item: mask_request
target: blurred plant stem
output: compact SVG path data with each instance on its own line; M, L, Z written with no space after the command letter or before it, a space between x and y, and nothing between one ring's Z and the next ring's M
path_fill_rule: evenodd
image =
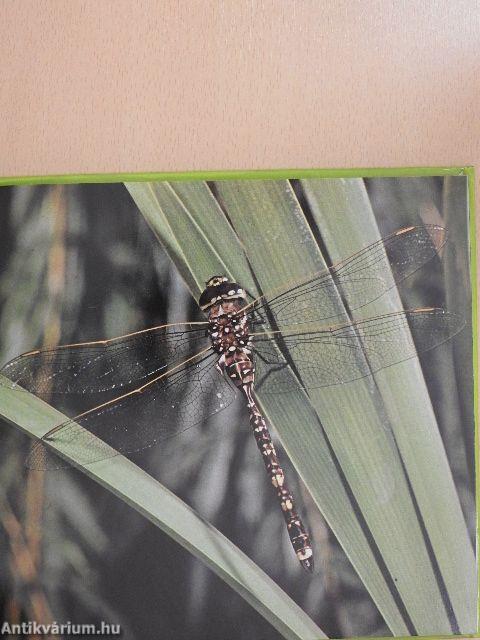
M28 602L24 604L31 618L45 625L54 620L45 594L41 589L38 577L42 561L43 516L45 497L45 475L29 469L25 484L23 520L19 520L5 498L2 501L3 524L9 538L12 557L10 564L13 582L18 577L26 588ZM53 185L46 191L42 205L49 219L50 234L47 261L46 285L44 294L46 306L45 329L42 344L42 348L52 348L60 342L62 318L61 314L63 294L65 286L67 211L67 199L66 188L61 185ZM13 615L22 608L14 601L14 595L8 608Z
M49 301L43 344L43 348L51 348L59 344L61 332L61 316L62 296L65 285L65 275L66 253L65 247L66 235L66 215L67 211L65 186L61 185L54 185L50 189L46 199L51 210L52 222L52 239L48 257L47 288L47 294ZM26 487L25 512L25 527L26 537L35 566L39 566L41 558L42 528L42 518L44 499L44 474L29 470Z
M2 525L8 537L10 548L10 568L11 574L21 581L24 585L28 585L29 599L24 604L29 618L43 624L51 622L53 617L46 597L38 583L37 569L24 533L24 527L18 519L6 497L0 495L0 508ZM8 609L14 618L11 622L18 622L21 615L21 608L13 594L8 605Z

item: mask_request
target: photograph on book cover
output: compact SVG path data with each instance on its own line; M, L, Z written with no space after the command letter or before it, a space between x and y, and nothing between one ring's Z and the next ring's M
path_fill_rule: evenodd
M60 638L82 625L122 632L124 638L189 638L214 640L475 634L477 613L474 369L475 268L472 170L456 169L382 171L311 171L68 177L3 181L0 190L0 419L0 507L2 620L8 625L56 624Z

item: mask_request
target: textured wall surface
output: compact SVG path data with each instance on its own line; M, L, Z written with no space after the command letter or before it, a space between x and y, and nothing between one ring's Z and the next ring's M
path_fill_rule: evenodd
M478 164L480 152L479 85L480 5L470 0L409 0L399 3L388 0L289 1L285 0L82 1L18 0L0 6L1 93L0 102L1 175L97 172L296 167L339 167Z

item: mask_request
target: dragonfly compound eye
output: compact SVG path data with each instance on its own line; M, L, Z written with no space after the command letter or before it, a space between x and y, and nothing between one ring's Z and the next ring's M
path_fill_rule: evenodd
M199 300L199 305L202 310L206 311L215 304L224 301L246 300L246 294L244 290L239 284L230 281L224 276L213 276L206 284L206 288L202 293Z

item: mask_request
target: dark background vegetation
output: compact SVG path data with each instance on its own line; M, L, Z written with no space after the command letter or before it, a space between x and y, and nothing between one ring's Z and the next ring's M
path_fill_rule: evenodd
M124 638L209 640L238 639L272 640L279 635L242 599L196 559L124 503L75 470L29 475L22 465L30 443L10 425L0 423L0 618L13 622L27 620L87 623L103 620L122 625ZM122 184L5 187L0 190L0 353L2 363L21 352L37 347L108 337L167 322L203 319L193 299ZM329 636L390 635L382 618L323 519L288 468L302 511L315 531L318 574L311 578L302 573L295 561L251 434L243 406L235 404L216 419L134 457L135 461L201 513L251 557L300 604ZM424 221L449 225L457 252L444 255L445 274L435 266L412 277L404 292L410 307L443 303L470 317L467 269L466 190L465 179L368 179L367 188L383 236L410 222L412 206ZM474 528L472 387L468 327L458 339L467 345L467 357L448 370L440 348L421 359L472 540ZM460 379L455 410L443 398ZM448 197L456 203L456 214L448 207L450 220L443 220Z

